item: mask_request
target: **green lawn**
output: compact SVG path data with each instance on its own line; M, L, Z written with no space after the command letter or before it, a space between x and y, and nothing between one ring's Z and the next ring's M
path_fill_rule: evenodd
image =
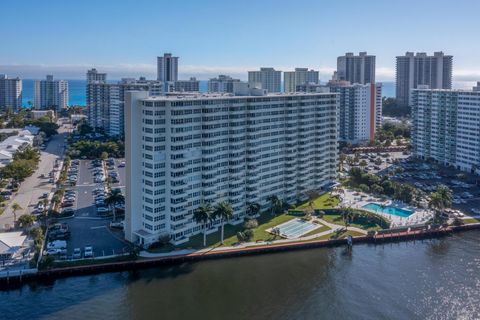
M467 218L469 219L465 219L462 221L466 224L468 224L479 223L480 221L480 220L475 218Z
M341 234L337 239L343 239L350 235L353 237L364 236L364 235L358 232L349 230L348 231ZM325 235L315 239L316 240L328 240L332 239L333 234L328 234L326 235Z
M263 212L260 217L257 218L258 223L258 227L254 229L254 235L252 241L271 241L281 239L281 237L274 236L266 231L265 230L273 227L298 217L284 213L274 216L269 212ZM204 248L203 243L203 234L199 234L190 238L190 241L184 244L177 246L169 246L169 245L149 250L152 252L165 252L182 249L199 249ZM225 225L224 246L230 246L238 242L237 235L238 232L243 231L243 223L234 226L232 225ZM314 209L323 209L332 208L338 204L338 199L330 196L330 194L324 194L315 200ZM207 236L207 247L216 247L221 245L221 232L220 230ZM310 233L314 234L328 230L328 227L323 226L313 231ZM298 207L297 209L307 208L308 202Z
M349 226L355 227L368 231L375 231L381 229L380 225L374 224L366 224L350 223ZM343 218L339 215L334 215L326 214L322 217L325 221L339 225L344 226Z

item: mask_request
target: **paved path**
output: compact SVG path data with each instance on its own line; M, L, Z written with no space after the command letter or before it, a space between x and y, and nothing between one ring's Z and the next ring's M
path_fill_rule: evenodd
M48 182L48 178L39 178L43 174L48 175L54 166L55 160L64 155L64 138L67 134L65 128L61 127L59 130L59 134L52 137L45 150L41 152L40 162L35 172L29 177L22 182L17 193L15 193L9 201L8 205L4 212L0 217L0 230L4 230L13 226L14 215L11 207L14 202L18 203L23 209L16 212L17 218L24 213L31 213L39 201L43 193L53 191L55 185Z

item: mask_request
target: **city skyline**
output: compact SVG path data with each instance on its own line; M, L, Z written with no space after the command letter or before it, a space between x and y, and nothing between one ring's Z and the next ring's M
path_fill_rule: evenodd
M5 46L0 55L0 72L16 77L39 79L50 73L63 79L83 79L85 71L93 67L110 75L111 79L143 75L152 80L156 75L156 57L168 51L179 57L179 77L186 80L192 75L203 81L223 73L246 81L247 71L269 66L282 71L293 71L296 66L319 70L321 81L328 80L335 69L337 57L349 52L365 51L377 57L377 81L395 81L395 57L408 51L432 53L442 51L455 57L453 81L475 81L480 78L480 66L474 53L480 49L480 45L471 41L467 47L463 45L475 28L475 3L463 6L457 2L435 1L435 15L424 14L432 10L432 0L416 4L413 12L407 2L387 3L376 1L361 3L350 2L329 4L304 1L293 3L268 1L244 3L223 3L216 1L197 3L189 1L184 4L141 2L123 1L121 6L114 6L108 0L100 4L87 1L80 3L59 2L43 7L32 1L17 1L13 3L1 3L0 10L8 13L0 23L4 29L15 22L18 32L4 35ZM414 25L396 25L406 19L420 19L433 28L428 38ZM303 24L286 27L287 17L302 16ZM364 20L374 22L362 25L357 33L352 34L359 26L355 17L361 10ZM52 34L41 31L60 25L64 26ZM45 14L53 14L58 18L51 20L40 19ZM433 30L434 26L442 26L441 33ZM342 21L338 21L336 12L342 12ZM96 23L90 24L81 23L86 18ZM398 21L392 20L392 13ZM159 12L169 12L163 16ZM140 35L137 30L144 30Z

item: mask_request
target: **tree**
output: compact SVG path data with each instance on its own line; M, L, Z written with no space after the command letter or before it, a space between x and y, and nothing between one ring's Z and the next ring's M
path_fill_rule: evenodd
M123 204L125 200L124 196L122 194L120 189L113 189L105 200L105 203L111 207L112 209L113 217L113 221L117 220L116 219L116 210L115 206L119 204Z
M223 201L215 205L214 211L213 213L214 217L216 217L220 218L221 222L221 242L223 245L224 241L224 225L226 221L230 220L233 216L233 210L230 204L226 201Z
M20 227L25 229L31 226L32 226L36 219L35 220L35 216L28 214L23 214L18 218L18 222Z
M23 210L23 208L16 202L15 201L12 205L12 210L14 217L14 224L16 221L16 212L19 210Z
M273 215L282 207L282 203L278 196L274 195L269 195L266 200L271 203L270 204L271 215Z
M349 227L348 226L350 222L353 217L354 214L352 209L350 208L343 208L341 212L341 215L345 225L345 227Z
M204 235L203 246L206 246L206 224L212 220L213 218L213 210L209 203L208 205L203 205L194 210L193 215L193 217L196 223L202 225Z
M452 200L452 193L450 189L443 185L439 185L436 190L430 194L430 199L428 204L430 208L431 208L435 211L434 222L437 223L442 223L446 221L443 214L443 210L451 206Z
M363 169L368 165L366 161L367 160L362 159L359 164L359 166Z
M250 217L256 216L260 211L261 207L258 203L247 203L246 214Z
M344 166L345 160L346 162L347 157L344 153L340 153L339 156L339 171L342 171Z

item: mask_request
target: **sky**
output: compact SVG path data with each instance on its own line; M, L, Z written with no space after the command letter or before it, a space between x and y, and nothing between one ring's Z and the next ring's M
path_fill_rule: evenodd
M168 51L179 57L180 78L195 76L200 79L207 79L225 73L245 80L248 71L270 66L283 71L292 70L296 67L306 67L319 70L321 79L328 80L336 66L336 57L345 53L365 51L376 56L377 81L393 81L395 76L395 57L408 51L432 53L439 50L454 56L454 82L480 80L480 42L478 36L480 1L450 0L362 0L325 1L321 0L221 0L183 0L179 1L147 0L73 0L69 1L1 0L0 5L1 18L0 23L0 73L27 78L42 78L47 74L54 74L55 78L84 79L86 70L93 67L108 73L110 79L144 76L156 78L156 57Z

